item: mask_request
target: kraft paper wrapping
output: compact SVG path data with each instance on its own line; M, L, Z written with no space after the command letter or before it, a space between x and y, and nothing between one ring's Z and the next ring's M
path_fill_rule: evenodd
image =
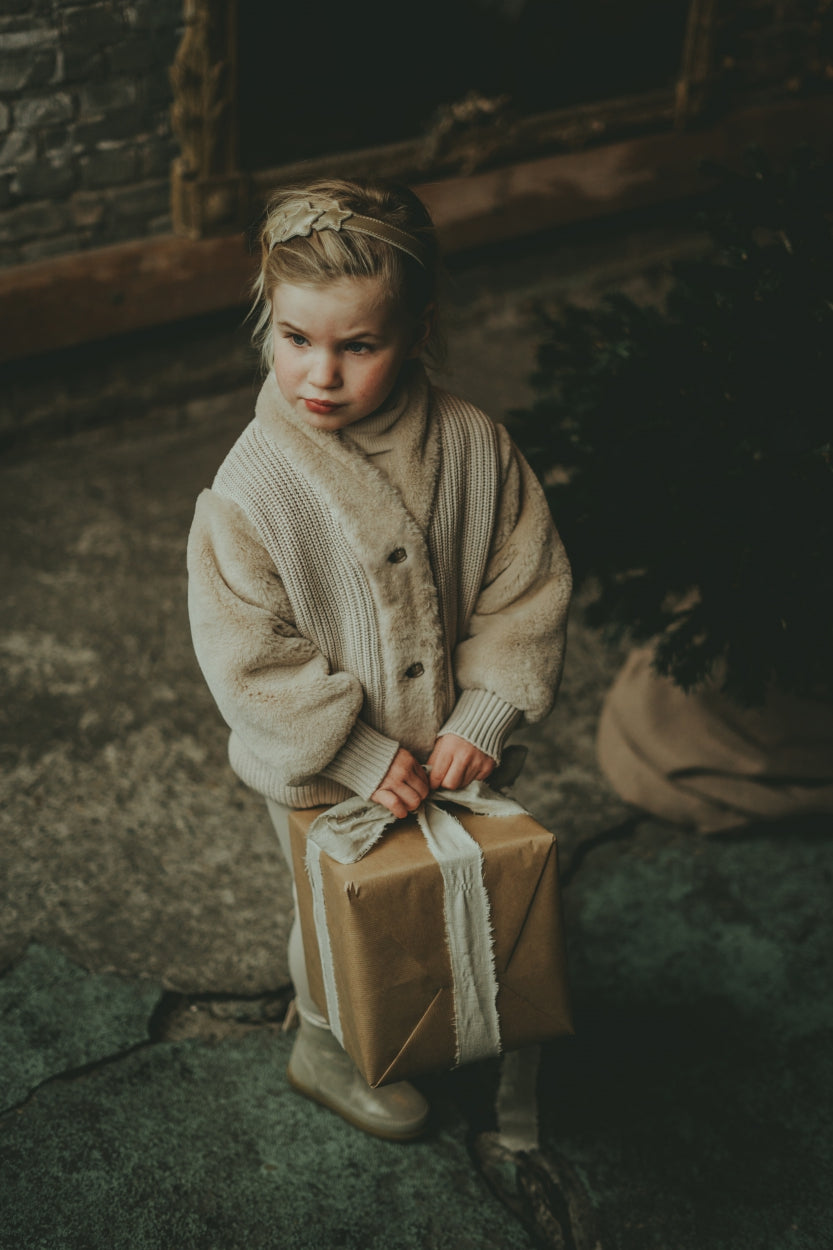
M443 877L414 818L396 823L360 861L342 865L323 853L320 861L344 1046L371 1087L455 1066L456 1041L451 964L445 935ZM566 972L556 839L530 816L479 816L456 807L450 809L483 853L483 878L490 904L501 1048L509 1051L573 1032ZM318 1008L327 1016L326 999L314 920L312 891L305 867L306 835L314 820L327 808L292 812L290 822L299 912L310 990Z

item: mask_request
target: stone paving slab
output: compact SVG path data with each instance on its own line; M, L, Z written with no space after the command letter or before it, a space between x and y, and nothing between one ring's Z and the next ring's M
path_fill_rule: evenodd
M546 1143L582 1176L602 1227L602 1245L623 1250L821 1250L833 1244L833 999L830 993L833 914L829 904L833 865L833 822L823 820L701 840L651 821L640 824L631 837L597 847L584 861L566 895L577 1034L545 1068Z
M269 1250L479 1250L532 1250L529 1235L487 1190L471 1165L459 1123L447 1115L425 1141L401 1146L366 1136L290 1090L284 1074L290 1040L269 1028L212 1046L199 1042L161 1043L69 1082L56 1081L42 1088L19 1113L0 1119L0 1246L5 1250Z
M148 1021L160 998L161 990L149 982L128 982L113 976L96 976L77 966L60 953L32 943L21 960L0 979L0 1112L18 1103L44 1081L63 1072L90 1064L149 1041Z

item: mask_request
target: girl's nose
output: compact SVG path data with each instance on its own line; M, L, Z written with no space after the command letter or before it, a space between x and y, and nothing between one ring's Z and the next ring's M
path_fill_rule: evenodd
M321 351L314 354L309 367L308 380L312 385L324 389L333 389L340 385L341 380L339 363L335 353Z

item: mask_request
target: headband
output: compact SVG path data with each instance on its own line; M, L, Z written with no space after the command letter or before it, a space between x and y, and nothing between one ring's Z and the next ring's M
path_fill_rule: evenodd
M327 230L344 231L366 235L387 243L408 254L423 267L427 268L426 250L421 240L407 232L378 219L364 216L341 208L336 200L317 198L314 202L307 200L288 209L278 211L268 235L270 253L277 244L286 242L295 237L307 237L314 231Z

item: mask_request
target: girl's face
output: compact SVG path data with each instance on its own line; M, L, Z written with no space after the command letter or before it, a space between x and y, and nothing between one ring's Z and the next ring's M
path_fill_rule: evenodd
M320 287L282 283L275 289L272 300L275 375L283 397L308 424L326 431L338 431L377 411L391 393L404 361L417 355L427 333L428 325L416 327L403 308L392 301L377 278L344 278Z

